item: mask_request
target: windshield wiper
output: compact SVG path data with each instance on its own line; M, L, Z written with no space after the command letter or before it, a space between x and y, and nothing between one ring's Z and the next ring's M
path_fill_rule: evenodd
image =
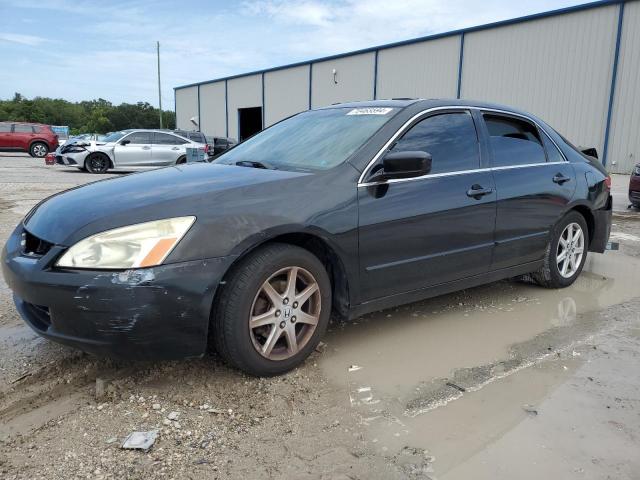
M273 166L257 161L242 160L236 162L235 165L239 166L255 168L264 169L276 169Z

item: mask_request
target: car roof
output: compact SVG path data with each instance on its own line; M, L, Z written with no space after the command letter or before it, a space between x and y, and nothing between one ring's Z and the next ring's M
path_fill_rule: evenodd
M320 108L320 109L341 108L363 108L384 107L405 108L412 106L420 107L425 109L449 106L487 108L506 111L531 117L534 117L529 113L516 108L500 104L483 101L479 101L468 99L449 99L445 98L437 99L407 98L396 99L387 99L353 102L339 103Z
M1 121L0 123L7 124L21 124L26 125L45 126L49 126L48 124L44 124L35 122L24 122L5 120L7 121Z

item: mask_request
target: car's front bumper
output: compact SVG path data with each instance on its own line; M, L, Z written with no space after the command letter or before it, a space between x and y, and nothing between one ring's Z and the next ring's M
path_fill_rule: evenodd
M64 248L55 245L43 256L25 255L20 242L23 229L21 225L14 231L2 252L2 268L5 280L13 292L16 306L26 323L42 336L80 349L93 354L122 359L175 359L202 355L206 350L210 312L216 288L233 258L228 257L171 264L151 268L123 271L62 270L51 267Z

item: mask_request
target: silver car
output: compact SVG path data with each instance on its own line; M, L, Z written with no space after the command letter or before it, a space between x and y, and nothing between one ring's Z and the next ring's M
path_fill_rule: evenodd
M155 168L187 162L187 147L203 151L203 158L207 149L206 144L198 143L170 132L145 129L131 129L111 133L100 141L73 140L58 148L55 153L57 164L72 166L85 170L91 173L104 173L111 169L118 169L122 170Z

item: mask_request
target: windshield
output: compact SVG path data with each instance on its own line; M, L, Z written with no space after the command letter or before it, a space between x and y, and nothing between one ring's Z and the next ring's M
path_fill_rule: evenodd
M115 142L122 138L122 137L128 133L127 131L117 131L119 132L115 132L111 133L102 139L102 141L107 142Z
M397 108L335 108L305 112L285 120L259 133L220 156L214 162L221 164L233 164L244 162L269 168L288 170L323 170L331 168L343 162L351 155L397 112Z

